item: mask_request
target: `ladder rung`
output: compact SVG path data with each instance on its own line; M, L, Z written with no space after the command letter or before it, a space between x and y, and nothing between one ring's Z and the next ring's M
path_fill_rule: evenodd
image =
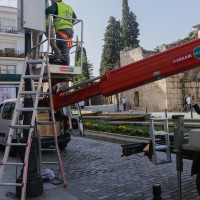
M11 127L14 129L29 129L35 127L31 125L12 125Z
M1 162L1 165L11 165L20 166L24 166L24 163L17 162L19 163L11 162Z
M54 149L43 149L42 147L41 151L56 151L55 147Z
M22 78L27 79L38 79L42 76L38 75L26 75Z
M17 108L16 111L34 111L35 110L34 107L30 107L26 108Z
M48 92L40 92L40 95L50 95L50 93Z
M154 131L153 134L156 135L168 135L169 133L170 132L162 131Z
M42 164L59 164L59 162L42 162Z
M37 110L51 110L53 108L49 107L38 107Z
M21 95L25 95L30 94L31 95L35 95L39 92L35 91L20 91L19 94Z
M8 143L5 145L10 146L26 146L28 144L24 143Z
M157 150L161 150L168 149L171 147L168 145L159 145L155 146L156 151Z
M35 64L42 64L43 62L43 60L41 59L37 60L27 60L26 63Z
M37 124L40 125L51 125L56 124L56 122L50 121L38 121Z
M22 183L6 183L0 182L0 185L5 186L22 186Z

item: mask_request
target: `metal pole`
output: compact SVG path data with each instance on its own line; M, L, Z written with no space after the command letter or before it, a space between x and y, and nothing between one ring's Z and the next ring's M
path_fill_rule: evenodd
M165 109L165 116L167 119L167 109Z
M192 120L193 118L193 107L191 103L190 105L191 117Z
M39 196L43 193L43 182L41 174L39 172L39 156L38 158L39 152L39 143L38 138L33 135L35 134L33 134L31 150L30 149L29 162L28 169L27 182L26 197L29 198ZM28 58L31 54L31 33L25 30L25 54ZM26 95L24 99L24 107L28 108L29 107L33 107L33 100L31 95ZM31 123L32 116L32 112L24 112L24 117L23 124L26 125L30 125ZM23 136L24 137L19 140L23 143L26 143L28 139L29 131L29 129L24 129L23 132ZM30 79L25 79L25 91L32 91L32 84ZM20 197L21 195L21 187L16 186L16 197ZM22 168L20 176L17 179L17 183L21 183L23 179L23 168ZM22 148L20 152L22 161L24 161L25 149L26 148ZM27 64L26 75L30 75L30 68L29 64Z
M184 115L176 115L172 116L174 128L174 151L176 154L176 161L177 179L178 196L178 200L182 200L181 187L181 172L183 171L183 167L182 150L182 146L184 139Z

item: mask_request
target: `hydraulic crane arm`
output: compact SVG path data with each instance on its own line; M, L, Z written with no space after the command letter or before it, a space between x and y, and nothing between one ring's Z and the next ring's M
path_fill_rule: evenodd
M54 102L54 106L55 110L59 109L63 107L67 106L92 97L97 95L101 95L108 96L134 88L170 76L180 73L184 71L194 69L192 68L200 67L200 39L195 39L195 40L157 54L136 62L130 64L120 68L107 72L101 77L100 82L92 84L76 91L67 94L62 92L58 93L53 96Z

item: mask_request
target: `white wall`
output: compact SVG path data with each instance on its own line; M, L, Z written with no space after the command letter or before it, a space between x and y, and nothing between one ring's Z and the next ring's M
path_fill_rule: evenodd
M24 34L20 33L12 33L0 32L0 49L4 50L4 48L15 48L16 51L24 53L25 45ZM0 6L0 19L6 19L1 21L5 22L7 18L9 20L14 20L14 28L18 29L17 28L17 8L3 7ZM12 57L0 57L0 64L12 65L16 65L16 73L21 75L23 67L24 63L24 58ZM0 26L2 25L1 23Z

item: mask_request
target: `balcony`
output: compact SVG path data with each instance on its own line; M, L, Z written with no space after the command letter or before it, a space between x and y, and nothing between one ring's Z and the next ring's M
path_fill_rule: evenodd
M0 32L5 33L15 34L19 34L20 33L21 34L17 29L16 27L10 27L0 26Z
M9 57L24 58L25 57L25 53L21 51L9 50L0 50L0 57Z

